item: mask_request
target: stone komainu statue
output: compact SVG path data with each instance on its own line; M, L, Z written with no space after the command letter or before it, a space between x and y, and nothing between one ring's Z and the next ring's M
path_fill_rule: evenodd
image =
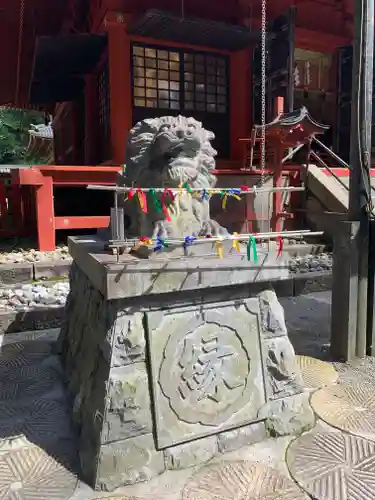
M201 123L192 118L182 116L146 119L136 124L129 134L127 142L125 168L118 180L118 185L138 187L176 188L186 183L193 188L212 188L216 182L216 177L211 173L215 167L215 157L217 152L210 146L215 134L204 129ZM160 203L165 202L171 219L168 223L164 211L157 208L148 194L147 198L147 214L141 209L137 196L121 203L125 215L129 222L129 226L126 231L127 235L165 238L172 237L179 238L194 234L205 235L210 234L214 235L227 234L226 230L210 218L209 201L200 193L191 195L185 191L173 200L169 195L162 201L162 193L157 194Z

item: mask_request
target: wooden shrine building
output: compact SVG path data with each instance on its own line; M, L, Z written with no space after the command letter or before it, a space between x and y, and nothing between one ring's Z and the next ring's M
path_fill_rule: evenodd
M2 62L0 77L0 104L43 109L53 114L54 154L56 169L40 172L45 177L52 177L51 191L60 181L63 186L74 186L73 171L78 172L78 183L97 182L112 183L116 167L124 163L125 143L128 131L138 121L147 117L175 114L192 115L215 132L219 170L239 169L243 163L244 151L240 138L249 137L253 122L259 122L260 81L259 48L262 0L4 0L0 9L0 58ZM346 158L350 120L351 56L350 47L353 25L353 0L279 0L267 0L267 122L274 118L276 97L283 96L286 111L305 105L316 120L331 126L332 132L323 140ZM82 220L66 223L56 217L54 229L83 227ZM52 210L41 194L39 201L48 213ZM32 183L31 177L24 173L20 183ZM73 167L70 172L62 174L57 166ZM43 245L53 247L53 240Z

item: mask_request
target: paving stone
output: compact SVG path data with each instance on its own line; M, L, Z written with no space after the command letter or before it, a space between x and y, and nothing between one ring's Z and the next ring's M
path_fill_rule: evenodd
M67 464L62 461L62 456L59 454L58 458L54 458L50 451L47 452L36 446L33 446L0 455L0 498L7 500L11 500L15 499L20 500L68 500L72 495L77 485L77 477L66 468Z
M301 373L305 389L318 389L337 382L339 375L334 368L332 364L309 356L296 356L296 361Z
M290 446L287 453L287 461L291 475L303 489L317 500L373 500L375 496L375 443L366 439L338 432L326 433L309 433L295 440Z
M65 439L74 438L71 427L70 412L68 406L62 402L45 399L39 399L22 404L18 402L12 401L7 402L2 400L0 407L0 427L1 431L0 442L0 448L3 448L3 442L11 440L15 438L22 439L24 445L36 444L40 446L44 443L50 443L59 439Z
M312 395L311 402L312 408L319 417L327 423L341 430L367 438L375 439L375 385L369 382L361 381L362 382L351 383L345 382L341 384L324 388L318 391Z
M241 461L224 461L219 464L205 467L192 476L185 486L182 495L182 500L231 500L235 499L242 500L250 499L259 500L308 500L308 498L299 487L287 477L283 475L278 471L264 465L251 462Z

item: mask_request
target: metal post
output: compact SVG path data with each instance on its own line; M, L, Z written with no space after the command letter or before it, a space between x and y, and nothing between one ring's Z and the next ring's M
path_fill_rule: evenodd
M368 269L369 219L367 210L370 192L370 179L369 170L370 166L372 107L374 12L374 0L355 0L356 5L353 47L352 95L351 118L350 167L349 204L349 223L342 222L338 225L334 248L333 285L332 298L331 350L334 355L344 360L349 360L355 357L363 358L366 353L367 318L369 309L368 298Z
M373 64L374 22L374 0L356 0L355 25L353 48L353 75L351 121L350 165L351 164L349 194L349 221L359 221L359 234L357 238L358 258L358 285L357 308L356 356L362 358L366 353L366 341L368 297L368 274L367 270L368 260L369 228L369 220L367 210L368 196L371 192L369 171L371 164L371 134L372 112Z

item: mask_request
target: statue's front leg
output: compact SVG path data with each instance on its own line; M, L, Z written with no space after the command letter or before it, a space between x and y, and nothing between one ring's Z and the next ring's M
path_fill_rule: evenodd
M165 240L168 236L168 232L167 230L165 221L161 220L157 220L159 221L155 221L154 226L152 237L155 239L159 238L163 240Z

